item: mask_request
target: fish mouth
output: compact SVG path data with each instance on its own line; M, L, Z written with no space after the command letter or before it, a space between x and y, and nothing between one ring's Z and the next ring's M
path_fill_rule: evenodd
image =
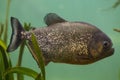
M103 58L113 55L115 50L113 49L115 48L111 48L110 50L105 53L105 55L103 55Z
M91 57L84 58L81 62L82 65L90 64L100 60L104 58L108 57L114 54L114 48L111 48L111 49L104 53L100 56L95 58Z
M111 48L111 49L101 55L101 57L94 58L96 59L92 62L95 62L102 59L110 56L113 55L115 50L113 49L115 48Z

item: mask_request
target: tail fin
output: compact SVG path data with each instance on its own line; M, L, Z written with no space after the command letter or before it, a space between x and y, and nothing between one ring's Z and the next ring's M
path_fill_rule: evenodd
M7 49L7 52L9 52L13 51L18 48L18 47L21 43L22 41L21 36L22 36L21 32L24 31L24 30L18 19L17 19L13 17L11 17L11 20L12 32L10 43Z

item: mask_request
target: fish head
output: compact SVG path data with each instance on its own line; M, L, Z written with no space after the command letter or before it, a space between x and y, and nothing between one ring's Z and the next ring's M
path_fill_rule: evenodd
M88 63L92 63L95 62L99 60L107 57L113 55L114 51L114 48L112 48L113 45L111 40L107 35L100 31L95 33L94 34L91 41L90 40L89 47L89 54L91 57L90 58L90 62Z

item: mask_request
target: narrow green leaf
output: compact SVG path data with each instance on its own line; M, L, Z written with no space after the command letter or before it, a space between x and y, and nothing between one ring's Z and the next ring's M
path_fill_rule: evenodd
M120 4L120 0L116 0L118 1L113 5L113 8L115 8L119 6Z
M11 68L7 70L6 71L4 74L5 77L7 74L16 73L18 73L26 75L34 78L35 80L36 78L39 74L33 70L28 68L22 67L14 67L12 68Z
M114 29L116 28L112 29L117 32L120 32L120 29Z
M41 73L39 73L35 80L40 80L41 78Z
M4 42L5 41L0 40L0 46L1 46L6 50L7 47L6 46Z
M11 68L11 63L10 58L8 54L7 52L6 54L6 48L7 48L5 44L1 39L0 42L0 50L1 50L4 61L5 69L9 68L10 66Z
M39 62L39 66L41 70L43 78L43 80L45 80L45 65L44 64L42 52L39 46L35 36L34 35L33 33L32 35L32 41L34 48L34 50L37 56ZM41 76L41 78L42 78L42 77Z
M42 52L39 46L35 36L34 35L33 33L31 37L31 42L33 43L29 44L28 47L35 59L38 64L39 68L40 66L41 72L41 80L45 80L45 64L44 64ZM32 47L31 45L32 44Z
M6 52L6 47L5 43L1 40L0 41L0 62L1 60L0 65L0 76L2 77L4 76L2 76L4 71L9 68L12 67L11 62L9 56ZM7 80L13 80L13 75L11 74L7 75L6 76L4 79Z
M4 71L5 71L5 69L4 66L5 68L4 63L2 53L1 49L1 45L0 48L0 80L2 80L2 76Z
M0 23L0 39L2 37L4 29L4 24Z

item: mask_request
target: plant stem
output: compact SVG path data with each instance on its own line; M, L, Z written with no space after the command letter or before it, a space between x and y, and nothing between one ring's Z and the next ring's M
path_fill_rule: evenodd
M9 9L10 5L10 1L12 0L7 0L7 4L6 13L5 26L5 27L4 40L5 44L7 44L8 31L8 21L9 11L10 7Z
M20 48L18 60L17 66L19 66L20 67L22 62L22 58L24 50L25 44L26 43L25 40L24 40L21 45ZM17 80L24 80L24 79L23 75L18 73L17 76Z

